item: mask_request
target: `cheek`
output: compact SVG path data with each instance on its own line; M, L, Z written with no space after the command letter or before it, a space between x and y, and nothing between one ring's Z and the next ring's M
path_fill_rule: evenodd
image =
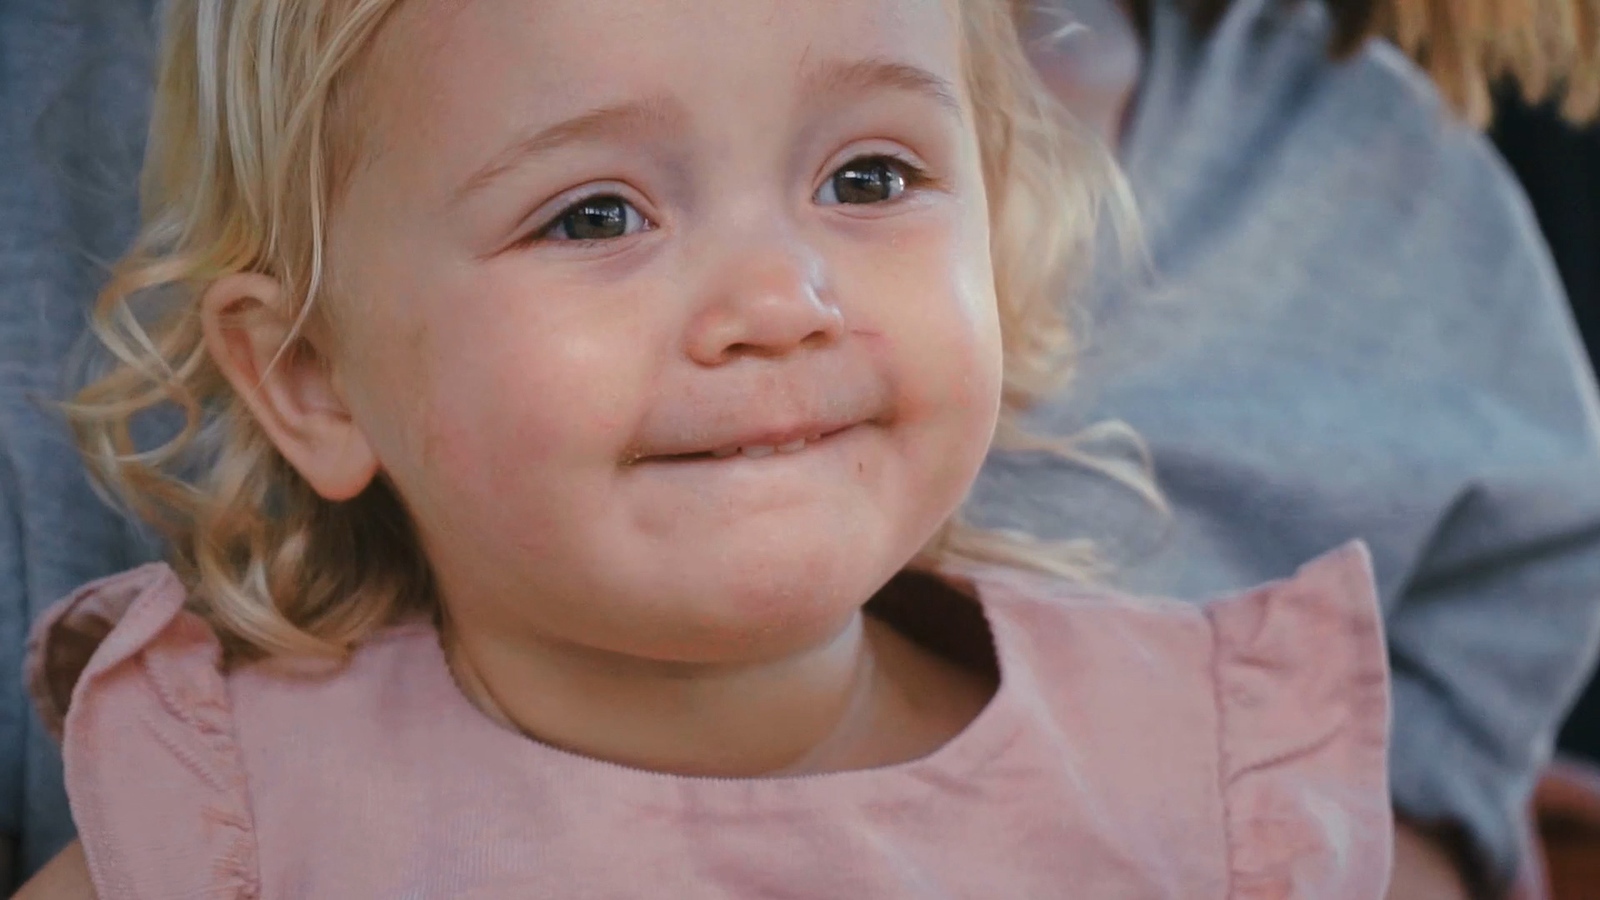
M415 339L396 343L396 358L389 363L392 419L402 424L378 450L381 461L403 485L428 498L430 507L474 508L508 515L562 516L558 498L581 489L620 458L644 400L641 389L650 385L648 345L639 327L618 328L616 322L552 321L554 313L514 302L496 303L492 289L477 292L477 302L439 305L453 314L429 316L411 329Z
M926 441L928 461L958 481L969 481L988 450L999 413L1003 371L1000 336L992 286L985 282L970 282L957 279L939 301L946 306L941 315L930 315L919 346L912 349L916 376L905 392L906 409L926 421L930 431L936 430L940 439Z
M562 331L560 340L543 339L525 332L509 331L493 343L459 355L461 364L434 385L435 404L431 430L441 454L440 463L454 467L477 465L497 481L516 476L532 466L567 466L610 461L620 453L640 404L638 387L646 381L633 372L638 359L630 360L611 337Z
M985 229L964 229L941 235L926 235L923 252L910 255L906 266L899 267L881 282L885 295L898 298L882 308L881 330L901 371L898 381L902 409L910 418L942 420L975 433L975 439L987 443L998 411L1002 371L1001 336Z

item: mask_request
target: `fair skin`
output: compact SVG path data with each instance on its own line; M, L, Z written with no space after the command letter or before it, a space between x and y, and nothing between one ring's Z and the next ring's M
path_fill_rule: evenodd
M1054 0L1037 6L1025 27L1029 35L1028 49L1042 78L1059 100L1111 147L1119 143L1140 77L1142 51L1137 33L1123 3L1113 0ZM1444 842L1418 826L1402 821L1397 824L1394 871L1388 900L1465 900L1469 895L1459 870ZM1062 33L1063 23L1081 23L1082 29Z
M206 297L214 350L287 460L326 498L351 497L381 471L412 511L447 613L450 655L475 700L519 730L566 750L642 768L694 775L743 776L877 764L932 748L903 745L907 732L940 741L974 714L986 687L972 683L950 699L888 663L938 667L862 617L861 605L914 555L959 503L983 458L997 417L1000 358L984 184L962 84L958 22L939 0L814 3L487 0L402 6L367 72L370 149L331 222L332 297L311 354L267 369L292 320L279 287L259 275L223 279ZM847 708L876 724L841 721ZM851 704L862 690L880 702Z

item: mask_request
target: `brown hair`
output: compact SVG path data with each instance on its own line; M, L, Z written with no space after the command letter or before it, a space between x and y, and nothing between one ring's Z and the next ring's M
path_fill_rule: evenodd
M1529 103L1557 102L1567 120L1584 124L1600 116L1600 0L1322 0L1334 22L1329 52L1337 59L1353 54L1371 37L1390 38L1428 72L1449 104L1466 119L1482 127L1493 118L1493 92L1502 82L1515 87ZM1184 0L1198 26L1208 30L1221 20L1234 0ZM1147 23L1149 0L1132 0L1135 18Z

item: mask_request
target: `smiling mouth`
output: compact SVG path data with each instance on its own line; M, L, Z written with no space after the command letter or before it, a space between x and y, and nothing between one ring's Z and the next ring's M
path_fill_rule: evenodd
M825 432L818 432L787 440L783 443L734 445L701 452L643 457L636 461L640 463L679 463L729 460L738 457L749 459L759 459L776 456L795 454L849 430L854 425Z

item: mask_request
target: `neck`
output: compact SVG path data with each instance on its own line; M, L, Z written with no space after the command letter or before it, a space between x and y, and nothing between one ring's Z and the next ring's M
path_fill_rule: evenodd
M943 746L979 714L996 689L995 674L963 668L924 649L876 619L857 613L839 633L815 646L784 658L732 666L679 664L637 659L537 639L449 635L445 644L451 667L468 698L502 725L569 752L645 770L693 776L738 778L819 773L886 766L923 757Z
M869 717L879 679L872 628L858 612L843 630L822 643L785 658L737 665L688 664L641 659L519 635L452 634L446 642L451 665L469 698L493 718L542 742L582 755L643 769L695 776L748 777L805 770L825 763L838 737L857 730L856 720Z

